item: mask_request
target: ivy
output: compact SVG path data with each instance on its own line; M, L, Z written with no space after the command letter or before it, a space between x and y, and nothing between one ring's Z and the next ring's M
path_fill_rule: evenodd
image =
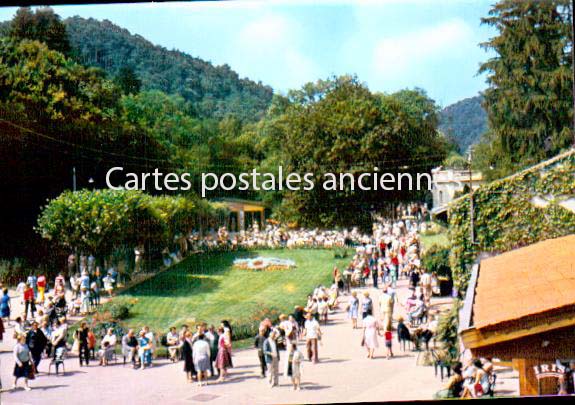
M569 196L575 199L575 151L571 151L554 163L543 168L539 167L527 170L516 175L487 184L474 191L474 221L475 245L470 240L469 195L455 201L450 207L449 228L448 234L452 245L450 260L455 286L459 291L465 291L469 279L471 266L480 252L503 252L548 239L575 233L575 213L561 206L561 200ZM531 202L534 197L544 198L548 204L544 207L537 207Z

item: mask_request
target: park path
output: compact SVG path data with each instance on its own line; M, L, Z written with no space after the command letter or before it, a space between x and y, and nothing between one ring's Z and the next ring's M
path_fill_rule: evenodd
M238 350L233 357L234 366L227 382L200 387L186 382L181 363L173 364L158 359L152 368L141 371L120 364L107 367L94 366L79 368L77 358L69 358L66 362L66 376L48 376L43 373L31 384L34 390L27 392L21 389L2 393L1 404L42 404L67 402L84 404L119 403L149 404L160 402L172 404L204 403L209 404L244 404L348 402L430 399L442 386L440 379L434 376L433 367L416 366L417 352L402 352L394 339L394 358L389 360L384 357L384 349L382 339L375 359L367 359L365 349L360 346L362 330L352 329L344 310L348 297L342 297L339 311L331 315L329 325L322 326L324 338L319 350L320 362L316 364L304 362L301 391L293 391L288 377L280 376L280 387L270 388L265 380L260 378L257 354L254 349ZM13 362L11 353L2 353L0 357L1 365L0 375L5 388L11 387ZM408 293L406 281L402 279L397 287L400 302L404 301ZM450 299L434 298L432 304L435 309L448 306ZM379 292L368 287L374 302L374 308L377 314ZM12 346L5 340L0 349L9 350ZM513 390L516 376L511 375L507 385L511 384ZM48 363L45 359L40 366L41 371L46 371ZM396 316L402 314L403 308L397 304ZM283 370L283 358L280 362L280 370ZM281 357L285 357L285 352L279 352Z

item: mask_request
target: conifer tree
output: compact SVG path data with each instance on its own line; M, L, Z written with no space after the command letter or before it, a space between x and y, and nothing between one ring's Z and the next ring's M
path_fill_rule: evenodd
M484 94L490 129L486 139L490 146L479 149L491 153L488 160L497 167L500 176L553 155L570 144L573 107L571 63L571 15L570 0L539 1L535 0L503 0L494 5L487 18L482 18L482 23L495 27L500 33L481 46L495 52L495 56L480 67L480 73L486 72L489 87Z

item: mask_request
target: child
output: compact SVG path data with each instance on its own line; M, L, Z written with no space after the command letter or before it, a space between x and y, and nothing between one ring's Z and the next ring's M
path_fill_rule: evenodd
M103 348L98 351L99 360L100 358L99 364L102 366L107 366L110 358L111 358L111 351L114 348L110 348L110 343L107 341L105 341L102 346L102 347Z
M384 337L386 349L387 349L386 358L389 359L393 357L392 346L392 331L388 329L386 329L384 333Z
M96 337L91 329L88 332L88 348L90 355L90 359L94 360L95 358Z
M292 349L289 354L289 358L288 360L292 370L288 370L288 375L290 371L291 371L291 377L294 390L300 390L301 377L302 365L304 358L303 354L298 350L297 343L292 343Z

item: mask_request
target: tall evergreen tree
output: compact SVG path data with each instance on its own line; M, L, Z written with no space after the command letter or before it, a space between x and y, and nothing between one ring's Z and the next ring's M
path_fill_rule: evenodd
M490 148L480 148L484 151L489 150L492 155L488 160L498 165L499 175L503 175L522 166L533 163L550 156L569 145L571 137L572 107L573 103L570 49L572 45L571 32L571 11L568 0L539 1L535 0L503 0L494 5L487 18L483 18L482 22L497 29L500 33L481 46L495 52L495 56L481 66L480 73L486 72L490 87L485 91L485 105L488 115L490 130L486 140L491 144Z

